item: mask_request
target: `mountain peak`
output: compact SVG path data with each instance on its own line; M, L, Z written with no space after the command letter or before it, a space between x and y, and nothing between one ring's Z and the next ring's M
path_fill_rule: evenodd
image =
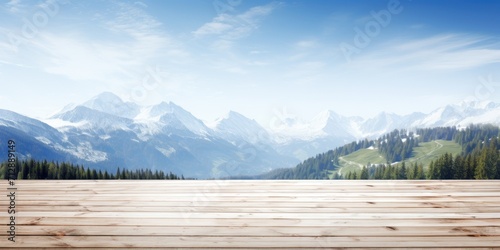
M240 113L230 110L224 118L227 119L238 119L242 120L241 119L250 121L254 121L253 120L245 116Z
M150 115L154 117L172 113L183 112L188 112L181 107L172 102L166 102L164 101L160 103L151 107L150 114Z
M251 143L259 143L269 140L269 135L265 129L254 120L247 117L237 112L233 111L229 111L225 116L218 119L213 123L209 125L219 136L233 143L237 141L245 141Z
M337 122L343 119L345 117L343 117L337 113L331 110L325 110L320 113L315 117L313 119L312 123L313 127L324 127L328 125L328 123L333 122L331 121Z
M120 97L115 94L111 92L103 92L93 97L89 100L81 105L86 106L91 106L96 104L97 103L106 103L121 104L124 102L123 101ZM93 107L88 107L91 108Z
M139 112L139 107L137 104L128 102L126 103L118 96L116 94L109 92L104 92L100 94L83 103L84 104L80 105L91 109L110 114L120 117L128 118L130 119L136 116Z
M457 106L463 109L479 109L486 110L495 108L499 106L499 105L492 101L487 100L483 101L471 100L465 100L460 103L455 106Z

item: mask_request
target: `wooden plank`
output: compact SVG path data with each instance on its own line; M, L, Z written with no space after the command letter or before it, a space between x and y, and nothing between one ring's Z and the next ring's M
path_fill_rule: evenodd
M83 226L65 225L63 226L20 226L17 234L20 236L39 235L54 236L112 236L116 235L127 236L125 235L134 236L146 235L153 236L196 236L201 237L205 236L262 237L287 237L304 236L311 237L334 236L357 236L362 235L368 237L399 237L403 236L410 237L427 236L431 237L440 236L469 236L473 235L477 237L496 236L500 236L500 226L473 227L451 226L432 226L434 227L422 226L418 227L412 226L371 226L359 227L351 226L333 227L329 226L313 227L298 226L294 227L289 226L277 227L272 226L238 227L232 226L228 227L222 226L141 226L125 226L121 225L117 226Z
M345 226L350 227L389 226L409 226L422 227L445 226L500 226L500 218L488 219L406 219L370 219L356 220L349 218L331 220L319 219L312 219L290 218L284 219L274 218L268 219L262 218L234 219L222 218L218 219L210 218L190 218L187 213L180 218L124 218L120 217L112 218L93 218L77 217L68 219L67 217L18 217L16 221L18 225L25 225L29 226L36 225L56 225L121 226L142 226L146 225L153 226L178 226L182 225L199 226L234 226L238 227L245 226L251 227L264 226L274 227L291 226L318 227L324 226L341 227ZM8 221L2 218L1 224Z
M409 247L415 247L420 248L440 246L445 247L457 247L461 248L474 247L489 247L496 246L500 241L500 237L495 236L491 237L456 236L440 237L326 237L217 237L161 236L25 236L18 239L11 247L76 247L99 248L104 246L109 247L177 248L181 247L214 248L238 247L243 246L248 248L273 247L281 247L324 248L335 247L339 248L352 247L365 248L370 247L387 248L396 247L400 248Z
M331 192L303 193L296 193L300 190L295 190L295 192L283 193L270 192L264 193L251 193L243 191L236 193L213 193L209 192L203 193L204 196L209 197L227 197L234 198L243 197L247 198L251 197L268 198L299 198L303 197L310 198L328 198L332 197L337 198L349 198L370 197L377 198L382 197L386 198L397 197L405 197L410 198L415 197L422 198L445 197L500 197L500 192L442 192L438 193L434 192L418 192L420 193L394 192L390 193L386 192L366 193L347 193L339 192L335 193ZM120 198L139 199L151 197L160 198L165 198L169 197L176 198L183 198L191 194L199 194L202 192L186 193L160 193L156 194L144 193L122 193L100 192L90 193L73 193L63 194L65 198L93 197L96 196L107 198ZM41 199L62 195L57 193L49 194L42 192L25 193L22 191L17 191L23 194L22 198L29 199L39 198Z
M372 202L377 203L382 202L386 203L427 202L481 202L487 200L497 200L499 197L414 197L330 197L325 197L317 198L288 196L290 197L209 197L202 195L194 197L158 197L154 196L150 197L139 197L132 202L137 202L142 204L148 202L167 202L171 203L182 202L207 203L230 202L240 203L253 202L266 202L270 203L275 202L285 202L310 203L315 202L319 203L354 202ZM116 201L130 202L132 199L127 199L126 197L118 198L105 197L97 195L78 198L79 197L63 197L59 196L49 197L31 197L30 199L26 199L19 194L15 199L21 203L32 201L67 201L76 203L80 201L107 201L111 200ZM7 201L5 201L2 205L7 205Z
M240 213L220 212L206 213L192 212L186 209L186 212L150 212L146 213L136 212L65 212L58 211L44 212L26 212L20 211L15 213L19 217L33 217L37 216L44 217L58 217L75 218L79 217L86 218L171 218L173 219L188 216L192 219L201 219L205 218L218 219L249 219L253 218L272 219L292 219L296 218L305 219L323 219L332 220L345 218L361 220L378 219L489 219L500 218L500 212L494 213L449 213L445 211L440 213L311 213Z
M447 201L443 202L425 201L425 202L418 200L410 202L409 201L401 202L385 202L381 201L375 202L371 199L367 201L360 201L356 202L350 201L321 202L273 202L273 203L258 201L247 201L243 203L238 203L230 201L208 202L194 200L190 201L183 201L167 202L163 201L139 202L131 200L125 200L81 201L55 201L51 200L33 201L24 201L18 206L31 207L62 206L77 207L89 207L110 206L117 207L136 206L159 207L224 207L266 207L270 206L288 208L286 207L301 208L367 208L371 207L376 208L380 207L389 208L412 208L420 207L424 208L428 207L433 208L445 208L496 207L500 207L500 200L494 201ZM4 205L9 204L5 201Z
M226 181L210 180L165 181L111 180L87 181L78 180L68 181L29 181L21 180L16 182L16 243L7 242L0 245L7 248L28 247L72 247L93 248L98 247L115 248L134 247L140 249L155 247L162 248L263 248L365 248L369 247L390 248L495 248L500 240L500 181L289 181ZM9 224L9 217L0 217L0 224ZM1 207L7 206L8 199L0 199ZM5 239L8 232L4 230L0 235ZM7 184L3 182L0 187L6 190Z
M296 207L292 205L288 207L242 206L228 206L224 207L220 206L193 206L188 208L179 206L144 206L141 204L127 204L123 206L41 206L18 206L18 211L27 212L47 212L51 211L70 212L161 212L177 213L182 212L213 213L215 212L220 213L226 212L233 213L344 213L348 212L353 213L386 213L389 208L384 206L372 207L365 206L351 207L311 207L306 209L303 207ZM392 206L397 209L396 213L439 213L445 211L449 213L491 213L500 211L500 206L455 207L451 207L435 205L431 207L403 207Z

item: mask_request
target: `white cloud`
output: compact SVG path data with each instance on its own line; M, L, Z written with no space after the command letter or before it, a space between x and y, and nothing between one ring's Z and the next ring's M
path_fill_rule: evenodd
M271 14L280 4L272 3L266 5L254 7L243 13L238 15L233 15L225 13L218 15L210 22L203 24L202 26L192 33L197 37L216 35L226 39L238 39L249 35L258 28L261 18Z
M390 68L425 70L456 70L474 68L489 64L500 62L500 48L493 43L489 42L487 37L469 35L447 34L410 41L394 41L390 42L370 53L369 52L354 59L350 66L357 68L375 68L379 67Z
M47 57L43 57L40 62L40 67L49 73L65 76L72 80L82 80L111 81L116 78L116 74L129 75L127 71L127 66L138 66L142 63L131 57L123 47L111 43L106 45L102 44L93 43L87 40L75 38L75 36L63 36L50 34L46 34L40 37L43 42L42 50L47 54Z
M227 40L221 40L223 39L215 41L212 45L212 48L216 50L223 51L227 51L233 47L234 43L234 42Z
M223 23L224 19L226 19L224 15L215 18L213 22L207 23L200 28L196 31L193 33L198 36L217 34L218 35L229 30L233 28L233 26L229 24L225 23Z
M490 49L468 49L470 50L451 52L453 53L447 53L439 57L434 57L430 60L423 66L430 69L461 69L472 68L494 63L500 63L500 50Z
M143 2L139 1L137 1L133 3L135 4L133 5L137 5L143 8L147 8L149 6Z
M22 67L26 67L25 65L13 62L5 61L0 59L0 64L10 65L13 66Z
M123 85L127 82L136 81L142 78L147 67L156 64L156 60L162 60L162 62L183 62L190 54L184 50L181 45L164 33L161 29L162 24L142 10L142 6L117 2L116 16L98 16L97 19L106 30L113 33L113 39L90 37L79 32L63 34L46 32L42 33L34 44L37 50L42 52L38 60L39 67L49 73L64 76L72 80L94 81L119 84Z
M21 9L22 7L23 9L23 5L21 4L21 0L11 0L5 4L6 9L10 12L13 13L19 13Z
M302 40L300 41L295 44L296 46L297 47L301 49L305 49L314 48L317 44L317 42L312 40Z

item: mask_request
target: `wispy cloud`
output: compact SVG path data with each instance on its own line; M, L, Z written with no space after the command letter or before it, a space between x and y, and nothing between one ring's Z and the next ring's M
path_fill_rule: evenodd
M117 75L130 76L132 72L132 67L137 67L141 65L141 61L131 56L122 46L117 46L112 43L105 44L101 43L97 43L83 39L79 39L74 35L65 36L50 34L45 34L40 37L44 44L39 48L47 55L42 57L39 62L41 68L47 72L53 74L62 75L72 80L83 80L106 81L112 81L116 79Z
M11 0L5 4L5 8L10 12L13 13L19 13L24 6L21 2L21 0Z
M214 35L224 39L237 39L245 37L249 35L258 28L262 18L271 14L279 5L278 3L271 3L266 5L254 7L241 14L235 15L224 13L217 16L211 21L202 25L202 26L192 33L197 37L211 36Z
M162 24L143 10L144 6L135 4L128 4L119 2L114 6L118 9L115 16L101 16L97 18L103 28L120 39L110 39L90 37L78 32L65 34L52 32L41 33L35 47L45 55L39 57L39 67L49 73L65 76L72 80L90 80L111 83L123 83L140 77L146 69L157 58L168 58L172 61L179 62L189 56L182 46L160 29Z
M306 49L313 48L317 46L317 42L313 40L301 40L295 44L295 46L301 49Z
M0 59L0 64L8 65L12 66L21 67L25 67L26 69L26 66L21 64L16 63L8 61L5 61Z
M252 68L267 65L267 62L245 58L238 49L238 40L242 39L249 36L254 32L259 29L265 17L271 15L274 10L278 8L281 4L276 2L273 2L265 5L252 7L241 13L237 14L235 8L228 12L219 14L210 21L202 25L197 29L191 33L197 42L208 43L209 51L200 59L210 68L217 71L234 74L246 74L252 71ZM252 54L251 51L244 51L244 55Z
M163 24L155 18L148 14L143 10L144 6L135 4L118 3L119 10L113 19L104 21L105 27L111 31L128 37L132 45L129 49L130 52L139 55L151 56L157 54L159 50L166 51L167 55L186 55L187 53L182 51L179 44L177 43L161 30Z
M387 43L373 52L360 57L353 61L351 66L358 67L370 67L401 68L421 70L457 70L473 68L500 62L500 48L498 44L492 43L488 37L473 35L451 34L447 34L409 41L394 41Z

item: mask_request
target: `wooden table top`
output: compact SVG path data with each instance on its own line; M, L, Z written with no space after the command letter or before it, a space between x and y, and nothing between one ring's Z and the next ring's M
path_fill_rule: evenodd
M8 183L5 179L0 185L4 195L0 199L1 248L43 248L72 247L93 249L98 248L197 248L232 249L281 248L285 249L304 248L478 248L492 249L500 246L500 181L312 181L257 181L145 180L101 180L97 181L71 180L66 181L44 180L30 181L17 180L15 187L15 242L8 241L10 217L8 213L9 197Z

